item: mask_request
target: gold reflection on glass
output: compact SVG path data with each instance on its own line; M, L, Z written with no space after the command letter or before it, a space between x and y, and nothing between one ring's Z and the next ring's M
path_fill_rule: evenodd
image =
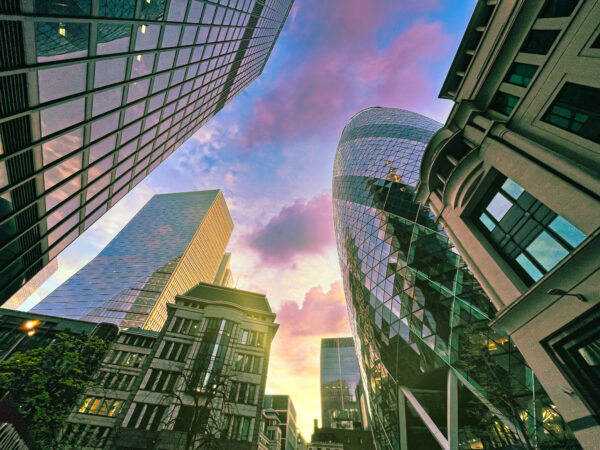
M58 33L62 36L66 36L66 28L64 24L63 23L59 23Z

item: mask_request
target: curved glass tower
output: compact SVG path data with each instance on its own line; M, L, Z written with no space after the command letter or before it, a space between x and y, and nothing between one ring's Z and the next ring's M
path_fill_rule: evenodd
M350 320L371 416L372 428L380 448L500 448L529 443L540 448L553 448L557 444L573 449L561 418L551 406L532 373L508 338L494 333L488 325L494 311L491 303L427 207L416 202L414 197L422 154L428 141L441 124L413 112L387 108L370 108L357 113L343 130L335 158L333 176L333 211L339 259ZM515 405L509 412L495 403Z

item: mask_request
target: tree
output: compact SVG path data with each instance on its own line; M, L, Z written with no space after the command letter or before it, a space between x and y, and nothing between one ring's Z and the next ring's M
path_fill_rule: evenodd
M23 352L16 353L12 359L0 362L0 388L10 391L12 397L27 426L34 442L42 449L57 448L57 431L60 430L77 398L88 382L92 380L108 348L108 343L97 337L80 337L61 333L56 336L56 340L47 347L33 349Z

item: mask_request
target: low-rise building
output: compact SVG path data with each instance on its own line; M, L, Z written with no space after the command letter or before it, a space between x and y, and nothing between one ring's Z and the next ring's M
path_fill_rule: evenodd
M122 332L111 352L104 361L95 384L88 387L70 416L61 442L64 448L95 448L128 449L141 448L174 449L188 448L191 443L200 447L209 441L221 448L258 449L263 400L271 343L278 327L265 295L201 283L183 295L177 296L174 304L168 304L168 319L160 332L129 328Z
M297 417L295 408L290 395L266 395L262 406L267 409L273 409L277 414L281 422L280 426L282 437L282 441L281 450L297 450Z

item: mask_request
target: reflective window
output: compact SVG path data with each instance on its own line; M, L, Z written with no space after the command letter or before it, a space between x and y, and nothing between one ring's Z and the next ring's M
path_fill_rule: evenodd
M79 93L85 91L86 73L87 64L76 64L74 65L46 69L38 71L39 98L41 103Z
M88 181L98 178L103 175L112 168L113 157L111 155L103 159L96 163L88 169ZM110 176L110 172L106 175Z
M135 152L137 148L137 141L134 141L124 146L119 150L118 157L118 161L120 162L122 161Z
M48 245L50 246L52 245L61 238L70 230L78 225L79 219L79 214L74 214L65 221L65 222L49 233L48 238Z
M196 36L197 28L198 27L192 26L186 26L184 32L182 40L181 45L192 45L194 42Z
M511 179L501 177L486 194L482 203L475 212L480 228L498 251L509 261L516 261L512 266L528 285L533 284L554 267L585 239L586 235L563 217L559 216L532 196Z
M64 205L51 214L47 218L47 222L48 230L52 228L59 222L70 215L80 206L79 197L75 196L74 198L70 200Z
M499 91L494 97L489 107L489 108L508 116L509 116L518 102L519 98L511 94Z
M98 120L92 123L91 130L91 141L94 141L99 138L105 135L109 134L113 132L117 129L118 125L119 117L119 113L117 112Z
M145 102L140 102L127 108L125 112L124 124L127 124L142 117L144 113L145 106Z
M147 75L152 73L154 62L155 54L139 54L134 57L131 72L131 78L135 78Z
M171 73L166 73L155 77L154 80L152 91L154 93L165 89L168 85L170 74Z
M146 1L141 3L141 10L140 17L143 19L155 20L159 20L163 18L165 10L166 0L156 0L148 2Z
M150 112L155 110L160 107L164 104L165 93L160 93L162 94L157 94L152 97L151 97L148 110Z
M200 2L194 1L192 1L190 7L187 20L188 22L197 23L199 22L203 11L204 4Z
M81 169L82 165L82 155L77 155L62 163L44 172L44 179L46 191L59 182L70 176Z
M104 17L133 18L135 6L135 0L99 0L99 16Z
M131 25L99 24L97 33L98 37L97 50L97 54L101 55L117 53L124 53L128 51L129 47L131 31Z
M141 121L138 121L122 130L121 143L125 143L132 139L140 134L141 126Z
M110 90L98 93L93 96L93 104L92 115L95 116L109 111L117 108L121 106L123 88L119 86Z
M89 163L92 163L113 151L115 149L116 139L116 134L114 134L91 146L89 152Z
M161 48L174 47L178 45L180 33L181 31L181 27L176 25L165 26L162 42Z
M558 30L531 30L520 50L521 52L544 55L548 53L560 31Z
M186 9L188 4L188 0L171 0L167 18L167 20L171 21L180 22L184 21Z
M160 30L160 25L149 25L143 24L137 27L137 34L135 46L135 51L143 50L147 50L156 49L157 47Z
M79 148L83 145L83 129L79 128L71 132L58 137L42 145L43 164L46 165L66 155Z
M505 79L506 82L520 86L526 87L528 86L538 67L534 65L522 63L514 63L508 73Z
M175 54L175 50L169 50L171 51L161 52L160 54L158 63L157 67L157 71L161 71L169 69L173 67L173 65Z
M553 125L566 130L597 143L600 143L600 89L571 83L566 83L561 90L544 116L542 120Z
M60 130L66 128L84 120L85 104L85 99L81 98L42 110L40 114L41 122L42 136L47 136Z
M89 27L87 24L78 23L52 22L35 22L36 36L36 50L38 62L46 62L85 57L88 53Z
M89 200L102 190L108 186L110 182L111 176L110 172L94 182L90 185L88 185L86 195L86 199Z
M117 58L106 60L97 61L95 64L95 70L94 87L99 87L122 82L125 78L125 73L127 60L126 56L121 58Z
M149 79L138 81L129 84L127 102L129 103L136 100L140 99L148 94L149 84Z
M59 188L46 195L45 199L46 211L50 211L60 203L68 198L77 192L81 187L81 176L76 176L71 180L63 185Z
M9 184L8 180L8 176L6 168L6 165L4 161L0 161L0 188L3 187L7 186ZM1 210L0 215L1 218L2 213L6 212ZM0 204L4 203L2 202L4 201L0 200ZM0 210L4 209L0 207Z
M180 66L188 63L191 52L191 48L180 49L177 58L176 66Z

